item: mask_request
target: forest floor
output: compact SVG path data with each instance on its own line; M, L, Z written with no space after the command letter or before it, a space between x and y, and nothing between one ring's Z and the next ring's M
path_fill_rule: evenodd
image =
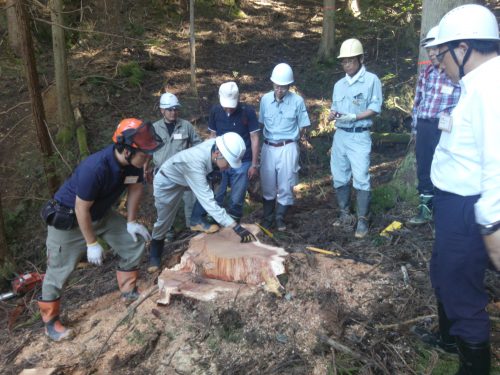
M301 182L295 189L297 201L287 217L288 229L272 238L259 234L260 241L282 247L288 252L284 297L278 297L258 287L250 294L230 300L222 298L206 303L178 297L168 307L156 305L156 294L152 294L131 315L120 301L115 279L117 259L109 250L101 267L84 266L74 271L62 296L62 319L78 333L70 342L52 343L45 337L36 302L37 290L22 297L0 303L0 373L17 374L28 368L54 368L57 374L455 374L458 359L423 346L409 329L415 324L436 328L436 306L428 274L434 232L432 224L416 227L405 226L386 239L378 234L395 219L404 223L414 214L414 202L398 201L394 208L372 213L369 236L354 240L353 229L332 226L338 212L329 171L329 152L333 133L324 120L334 82L343 76L339 64L317 64L314 59L322 32L319 1L243 0L241 8L247 16L232 17L230 7L212 7L201 1L197 20L197 96L190 94L188 32L187 16L178 17L167 7L148 8L145 1L124 1L118 15L99 18L95 14L106 14L97 1L92 15L85 7L81 23L93 24L96 30L127 35L130 39L83 33L70 50L69 72L72 78L72 102L83 114L91 150L95 151L108 144L116 123L123 117L157 118L159 93L165 88L178 95L183 105L181 116L193 122L201 134L206 134L206 118L211 104L216 103L218 86L226 80L237 80L243 101L257 107L261 95L271 89L269 74L276 63L288 61L294 69L297 89L305 98L313 126L309 140L301 148ZM45 269L45 228L38 216L39 205L48 198L34 129L30 119L29 97L19 61L2 48L0 52L0 119L0 184L7 231L18 272ZM415 50L381 39L375 44L369 35L360 36L367 49L367 68L382 77L386 94L394 95L405 84L411 92L415 79ZM386 143L373 146L371 174L374 189L389 181L410 149L406 144ZM46 42L38 40L37 56L47 118L52 135L57 132L56 105L50 51ZM497 273L488 272L486 283L491 302L493 360L498 369L500 359L500 280ZM404 132L408 114L393 107L377 120L377 129ZM177 254L166 262L171 267L187 247L191 234L178 220L177 242L168 246ZM140 219L151 229L155 218L151 186L147 186ZM258 222L262 212L259 200L249 196L244 224ZM140 287L145 293L155 286L157 276L146 273L146 260L140 266ZM339 23L338 41L353 36L346 19ZM319 255L305 249L310 246L339 252L339 256ZM76 153L65 152L63 156L71 165ZM71 170L59 161L62 176L67 176ZM132 61L138 63L140 73L134 72Z

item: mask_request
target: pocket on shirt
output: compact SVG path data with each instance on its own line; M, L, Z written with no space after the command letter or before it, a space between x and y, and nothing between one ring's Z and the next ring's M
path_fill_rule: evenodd
M360 110L361 112L367 109L367 99L366 95L362 92L359 92L353 96L352 102L354 106Z

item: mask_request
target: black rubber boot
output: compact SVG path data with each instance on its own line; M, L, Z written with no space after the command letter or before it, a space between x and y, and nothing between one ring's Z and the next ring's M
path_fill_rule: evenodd
M276 229L279 231L285 231L286 229L286 225L284 221L284 217L287 211L289 206L283 205L282 205L278 203L276 207Z
M346 226L351 227L354 225L354 216L350 212L350 185L344 185L335 189L336 194L336 198L339 209L339 215L338 219L334 222L333 226L344 227Z
M450 331L452 323L448 318L445 312L444 307L442 303L438 302L438 311L439 333L440 343L437 344L444 350L449 353L454 353L454 354L458 353L456 338L455 336L450 335Z
M371 192L364 190L357 190L357 211L358 221L356 230L355 235L356 238L364 238L368 233L368 221L367 217L368 215L371 198Z
M270 229L273 223L274 219L274 215L276 200L267 200L263 198L263 218L261 223L262 227L267 228L265 229Z
M490 353L490 345L489 341L478 343L472 343L463 341L461 338L457 337L457 343L460 360L460 365L459 370L455 375L489 375L490 373L491 362Z
M451 336L449 332L452 324L446 315L442 304L438 301L438 315L439 331L432 331L423 327L417 326L411 328L411 331L418 336L421 341L426 344L439 351L451 354L458 355L458 351L455 336Z
M165 240L163 238L162 240L152 239L150 245L150 255L148 271L150 273L156 272L160 268L161 262L161 257L163 252Z

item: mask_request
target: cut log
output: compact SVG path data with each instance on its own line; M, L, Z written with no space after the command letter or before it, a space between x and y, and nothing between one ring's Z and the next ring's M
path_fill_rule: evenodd
M288 254L284 249L263 244L258 241L247 243L240 243L240 238L232 229L226 228L214 234L201 234L193 238L188 249L182 257L180 263L170 270L166 270L159 276L158 283L161 297L158 303L169 304L171 294L184 294L200 300L209 300L214 298L219 292L240 290L241 285L234 283L242 283L254 286L263 285L270 291L279 295L283 289L277 278L278 275L285 273L284 261ZM256 235L261 230L255 225L244 225L250 231Z

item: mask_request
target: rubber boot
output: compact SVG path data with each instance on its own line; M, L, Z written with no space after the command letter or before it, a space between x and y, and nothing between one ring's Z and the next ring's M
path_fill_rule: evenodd
M412 218L407 222L412 225L421 225L430 222L432 219L432 205L433 195L427 194L420 194L420 203L418 207L418 211L417 215Z
M442 304L438 301L438 314L439 330L438 332L434 332L419 326L412 327L411 331L418 336L421 341L435 349L439 350L439 351L457 355L458 353L457 345L455 336L451 336L449 332L452 324L446 315Z
M368 221L367 216L369 211L369 207L371 198L371 192L364 190L357 190L357 225L355 233L355 238L364 238L368 233Z
M125 271L117 270L116 275L119 288L121 292L121 296L122 302L127 304L132 302L138 299L140 295L136 285L139 273L138 270Z
M344 185L335 189L337 202L339 209L339 216L337 220L333 224L334 226L341 227L352 227L354 223L354 218L352 214L351 216L350 209L350 185Z
M460 366L456 375L489 375L490 373L491 362L490 353L490 345L489 341L478 343L472 343L463 341L461 338L457 337L457 343L460 360Z
M147 268L148 273L153 273L159 270L161 263L161 259L164 247L165 240L163 238L162 240L152 239L150 245L150 252L149 265L148 270Z
M277 203L276 210L276 214L275 218L276 222L276 229L279 231L285 231L286 229L286 225L284 221L284 217L287 211L289 206L285 205L281 205L280 203Z
M49 301L38 300L38 304L45 327L45 334L52 340L57 342L70 339L74 336L73 331L63 326L61 322L59 317L60 307L60 298L55 300Z
M451 335L450 336L450 331L452 323L448 318L445 312L443 304L439 301L437 306L438 310L439 334L439 339L438 344L443 350L449 353L457 354L458 353L456 337Z
M263 216L261 224L263 228L270 229L274 221L274 214L276 201L275 199L271 200L267 200L263 198Z

